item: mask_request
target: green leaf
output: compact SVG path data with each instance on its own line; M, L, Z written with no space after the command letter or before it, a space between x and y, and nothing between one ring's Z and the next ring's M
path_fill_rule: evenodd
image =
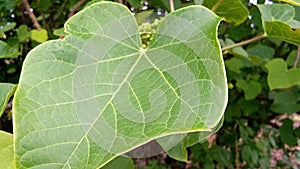
M54 30L53 34L57 36L67 36L68 34L64 32L64 28L61 28Z
M204 1L205 0L194 0L194 3L197 5L202 5Z
M31 39L36 41L40 43L44 42L48 40L48 35L46 30L44 29L43 29L39 31L34 29L35 30L31 30Z
M127 3L128 1L130 5L137 9L141 6L141 0L127 0Z
M15 89L16 89L16 85L7 83L0 83L0 117L1 117L9 100L14 93Z
M256 150L249 146L243 146L242 151L242 159L244 160L251 165L255 165L258 161L258 154Z
M262 19L265 32L268 37L276 38L287 42L298 46L300 45L300 22L295 20L294 21L295 14L295 10L293 6L286 4L274 4L270 5L257 5L261 13L261 17Z
M283 143L289 145L291 147L293 147L297 145L297 138L292 134L293 132L293 121L289 119L285 119L281 121L283 122L282 126L279 128L280 136L280 137Z
M293 66L297 56L297 52L299 51L295 50L292 50L294 51L291 51L286 60L286 61L288 65L289 66ZM300 62L298 62L296 66L298 68L300 68Z
M278 1L289 3L293 5L300 6L300 0L280 0Z
M16 133L15 144L17 168L43 167L54 168L94 168L101 167L118 156L155 139L166 148L166 143L161 142L162 138L171 138L178 135L177 144L184 138L185 134L192 132L211 131L219 122L222 118L227 101L227 82L219 44L217 38L217 27L221 19L202 6L192 6L175 11L163 19L158 27L154 38L147 49L143 49L135 18L125 6L110 2L95 3L73 16L65 25L65 32L69 34L62 40L55 40L43 43L29 53L24 62L19 84L14 98L14 128ZM169 150L176 145L168 145Z
M5 42L0 40L0 59L3 58L14 58L18 56L19 54L20 56L20 52L16 49L12 47L11 47L6 43Z
M1 163L0 168L3 169L14 169L14 158L13 141L13 135L11 134L0 130L0 155Z
M226 60L225 63L227 69L233 72L237 73L241 73L241 70L239 70L245 67L245 66L242 61L241 59L236 58L233 58Z
M258 44L249 48L247 48L247 53L252 56L256 56L262 58L266 60L268 60L272 59L275 53L275 50L272 48L268 46L260 44Z
M132 169L136 168L134 166L134 162L131 158L123 156L120 156L116 158L111 161L106 165L102 168L105 169L115 169L117 165L118 167L118 169Z
M222 0L224 1L216 0L205 0L203 4L205 6L209 8L210 9L216 8L214 12L219 16L225 19L225 21L230 22L228 23L233 23L235 26L240 24L244 22L247 18L249 14L249 12L248 10L243 4L240 0ZM221 2L221 4L218 3Z
M245 101L246 100L251 100L253 99L261 92L262 88L260 84L261 83L255 82L257 81L252 81L248 82L243 79L237 79L236 85L237 87L242 89L244 92Z
M0 28L0 33L4 33L5 32L13 29L16 25L16 23L14 22L10 22L4 25L1 25Z
M224 121L224 117L223 117L217 126L211 131L198 132L190 133L185 137L183 141L174 147L167 151L167 154L171 157L175 159L180 161L187 162L188 160L188 155L187 148L192 146L198 143L201 143L207 140L212 134L217 132L221 127L222 126Z
M267 75L268 84L271 90L276 89L287 88L296 85L300 85L300 75L299 77L300 72L300 68L292 68L288 70L287 68L287 64L283 59L277 58L278 59L274 59L268 62L265 66L268 70L268 77Z
M299 100L300 96L300 91L293 90L289 91L284 91L276 93L275 96L274 101L270 109L277 113L283 114L286 113L290 114L295 112L299 112L300 110L300 104Z
M28 26L26 25L23 25L19 26L19 27L17 31L17 36L20 41L21 42L25 41L31 37L31 32L28 31Z

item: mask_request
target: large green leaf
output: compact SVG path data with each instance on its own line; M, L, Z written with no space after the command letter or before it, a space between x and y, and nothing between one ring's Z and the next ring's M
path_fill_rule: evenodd
M16 88L16 85L7 83L0 83L0 117L1 117L11 96L12 96Z
M0 59L3 58L13 58L21 54L20 53L17 49L16 49L12 47L11 47L6 43L0 40Z
M271 61L270 61L265 65L268 70L268 74L267 81L268 79L268 84L271 90L275 89L286 88L296 85L300 85L300 68L292 68L288 70L287 67L287 63L282 59L281 59L278 58Z
M243 4L240 0L205 0L202 5L214 10L217 15L224 18L227 22L232 23L235 25L238 25L244 22L247 18L249 14L249 12L248 10Z
M143 49L136 22L133 15L125 6L109 2L102 2L93 4L72 17L65 25L65 30L69 35L62 40L57 40L46 42L31 51L26 58L14 102L14 111L16 162L17 168L94 168L103 166L117 156L139 147L148 142L156 140L166 151L179 143L187 133L193 132L210 131L217 125L222 117L227 101L227 84L220 46L217 39L217 27L221 19L202 6L192 6L170 13L158 26L155 37L147 49ZM141 157L145 155L134 150L132 154ZM155 148L151 148L152 152L147 155L155 155Z
M11 134L0 130L0 157L1 161L0 165L0 169L13 169L14 167L14 160L13 143L13 135Z
M275 4L271 5L257 5L261 13L261 17L262 19L265 32L268 36L269 37L280 39L289 43L291 43L298 46L300 45L300 22L296 20L294 20L295 14L295 10L293 6L286 4Z

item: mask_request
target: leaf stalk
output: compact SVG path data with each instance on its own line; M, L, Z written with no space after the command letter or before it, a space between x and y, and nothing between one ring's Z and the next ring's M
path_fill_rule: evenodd
M267 36L266 34L262 34L262 35L257 36L253 38L240 42L232 45L227 46L223 48L222 47L222 51L224 51L237 47L241 46L257 41L267 37Z

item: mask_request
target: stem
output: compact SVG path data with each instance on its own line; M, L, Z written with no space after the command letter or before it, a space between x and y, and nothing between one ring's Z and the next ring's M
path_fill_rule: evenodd
M170 5L170 9L172 13L174 10L174 5L173 0L169 0Z
M224 0L220 0L212 7L211 11L215 12L217 9L218 8L220 7Z
M267 37L267 35L265 34L261 34L263 35L260 35L256 37L249 39L245 41L240 42L232 45L227 46L223 48L222 47L222 51L226 51L226 50L241 46L254 42Z
M297 55L293 64L293 67L296 68L299 61L300 55L300 46L298 46Z
M28 15L32 21L37 30L40 31L41 29L41 27L36 18L34 14L31 10L31 8L27 0L22 0L24 6L26 10Z
M73 8L71 10L68 16L69 19L73 14L74 16L75 11L84 3L85 3L86 0L81 0L76 4L75 4Z
M58 20L63 12L68 1L69 0L65 0L58 13L54 18L53 20L55 21Z

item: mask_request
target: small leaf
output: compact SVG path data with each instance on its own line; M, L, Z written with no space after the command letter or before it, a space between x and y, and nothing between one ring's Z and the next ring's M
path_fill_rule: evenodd
M226 68L231 71L237 73L241 73L241 70L239 70L245 67L245 66L242 61L241 59L236 58L232 58L230 59L225 61Z
M61 28L54 30L53 34L57 36L67 36L68 34L64 32L64 28Z
M31 39L36 41L40 43L47 41L48 37L47 31L44 29L43 29L39 31L37 30L31 30Z
M290 90L292 91L284 91L276 93L275 96L274 101L270 109L277 113L283 114L286 113L290 114L295 112L299 112L300 110L300 104L299 100L300 96L300 92L295 90Z
M11 47L6 43L0 40L0 59L3 58L14 58L21 54L17 49Z
M300 72L300 68L292 68L288 70L287 67L287 63L282 59L276 58L278 59L274 59L268 62L265 66L268 70L268 77L267 75L268 84L271 90L276 89L287 88L296 85L300 85L300 75L299 77Z
M19 27L17 31L17 36L20 41L21 42L25 41L31 37L31 34L28 30L28 29L27 25L23 25L19 26Z
M276 38L287 42L298 46L300 45L300 22L294 20L295 14L295 10L292 5L284 4L273 4L271 5L257 5L261 13L261 17L262 19L265 32L268 37Z
M1 24L0 28L0 34L13 29L16 25L16 23L14 22L9 22L11 23L7 23L7 24L2 26Z
M294 51L291 51L286 60L286 61L289 66L293 66L297 56L298 51L296 50L292 50ZM296 66L298 68L300 68L300 63L299 60Z
M7 83L0 83L0 117L1 117L9 100L14 93L15 89L16 89L16 85Z
M283 122L283 125L279 128L280 136L280 137L283 143L289 145L291 147L295 147L293 146L297 145L297 138L292 134L293 132L293 121L289 119L285 119L281 121Z
M249 12L248 10L243 4L240 0L223 0L219 7L214 11L217 15L225 19L227 22L232 23L236 26L244 22L247 18L249 14ZM205 0L203 4L205 6L209 8L210 9L211 9L221 0Z
M260 44L256 44L258 45L252 46L249 48L247 48L247 53L252 56L257 56L264 59L268 60L272 59L275 53L275 50L272 48L268 46Z
M236 86L240 88L244 91L244 94L245 100L249 100L253 99L260 93L262 88L260 84L261 83L259 83L255 81L246 82L245 80L241 79L237 79L237 81Z
M0 168L3 169L14 169L14 157L13 140L13 135L11 134L0 130L0 157L1 161Z
M300 0L277 0L279 1L289 3L293 5L300 6Z

